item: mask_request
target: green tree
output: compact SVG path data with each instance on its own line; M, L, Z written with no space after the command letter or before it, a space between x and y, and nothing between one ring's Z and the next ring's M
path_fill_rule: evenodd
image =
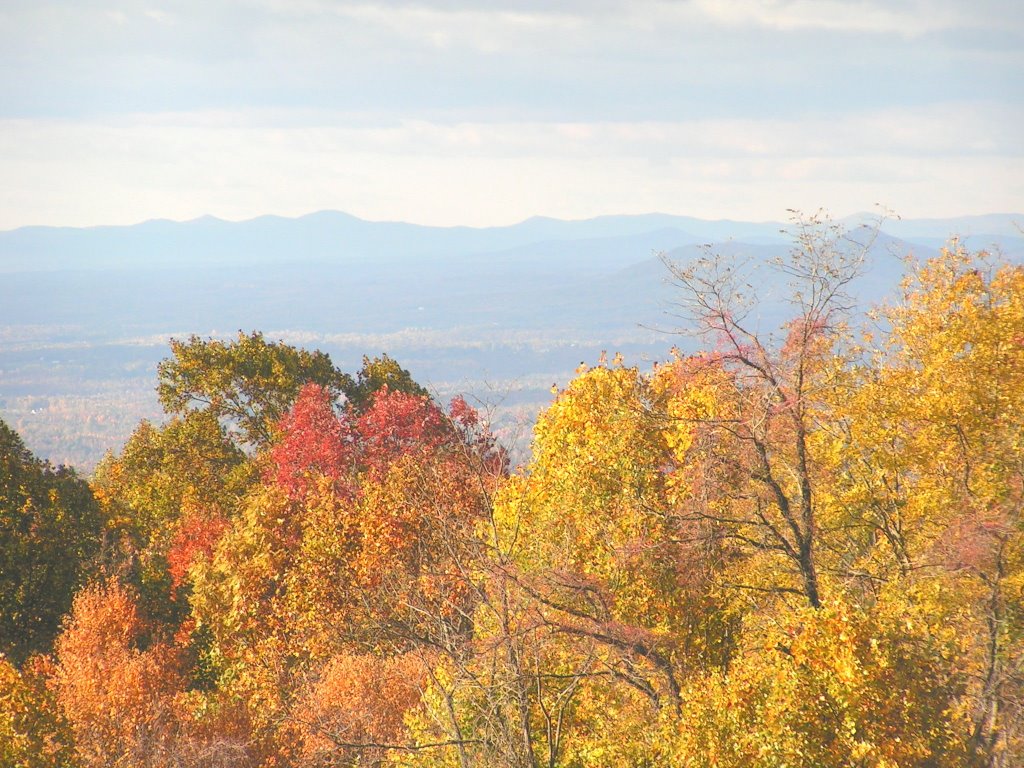
M231 423L242 443L259 449L272 440L274 427L291 406L303 385L312 382L326 388L334 398L348 392L354 387L351 377L335 368L327 354L319 351L310 352L279 342L268 342L260 332L247 334L240 332L236 341L228 342L191 336L188 341L171 340L172 356L158 365L158 394L161 404L168 413L180 414L193 409L204 410Z
M385 387L392 392L400 392L422 397L429 397L429 392L415 381L407 370L401 367L396 361L385 353L378 357L370 358L364 355L361 369L358 373L354 385L345 392L351 407L358 413L365 411L373 402L375 393Z
M141 422L118 455L108 454L97 468L93 482L98 497L110 507L110 516L116 523L130 526L139 540L146 541L167 531L179 517L183 507L209 507L227 510L253 477L245 455L232 442L215 417L207 411L194 411L173 418L161 427L146 421Z
M0 652L19 662L33 652L47 650L59 628L61 619L70 607L74 593L87 578L99 551L103 526L100 510L87 484L66 467L55 468L32 456L16 433L0 420Z

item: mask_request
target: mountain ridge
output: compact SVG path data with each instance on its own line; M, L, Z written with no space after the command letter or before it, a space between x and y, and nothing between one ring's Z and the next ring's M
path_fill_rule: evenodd
M791 226L779 221L748 222L731 219L713 220L663 213L611 215L569 220L535 216L514 224L491 227L435 226L398 221L371 221L340 211L323 210L292 218L269 214L240 221L229 221L208 215L185 221L154 219L130 225L101 225L93 227L28 226L0 232L0 271L43 271L64 268L102 268L133 266L281 263L298 260L326 261L380 259L405 260L488 253L528 247L543 242L637 236L673 228L704 242L735 240L764 243L783 243ZM928 245L957 234L979 241L1009 242L1016 248L1024 238L1024 214L989 214L941 219L884 219L881 230L906 240L925 239ZM846 226L878 218L858 213L836 222Z

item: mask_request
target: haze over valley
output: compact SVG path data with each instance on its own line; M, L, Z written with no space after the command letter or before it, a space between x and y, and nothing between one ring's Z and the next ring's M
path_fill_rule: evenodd
M272 339L327 352L342 370L357 370L364 355L390 354L441 399L464 391L485 407L506 439L525 432L538 410L550 401L552 383L565 384L581 362L594 363L604 349L638 365L667 358L670 347L690 344L672 313L674 291L660 254L683 263L709 253L740 254L752 267L785 254L792 246L792 222L711 221L672 215L608 216L576 222L537 217L506 228L449 228L366 221L338 212L325 211L294 219L268 216L238 223L207 217L187 222L153 221L126 227L63 228L27 227L0 234L0 416L19 431L34 453L89 471L107 449L116 449L142 418L159 419L155 366L169 354L168 339L190 336L228 338L258 329ZM906 254L927 259L954 233L962 233L971 249L998 249L1009 261L1024 261L1024 237L1016 226L1024 216L993 215L939 220L885 220L855 292L863 307L879 301L897 284ZM786 292L778 277L759 286L763 328L775 327L789 312L771 299ZM841 221L853 238L870 236L871 215Z

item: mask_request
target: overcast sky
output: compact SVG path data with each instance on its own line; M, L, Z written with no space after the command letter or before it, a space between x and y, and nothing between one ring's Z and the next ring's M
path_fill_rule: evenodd
M782 219L787 208L828 209L837 217L883 204L905 218L1024 211L1024 4L1019 0L454 0L351 2L343 0L182 0L175 2L0 0L0 230L31 224L92 225L211 215L232 219L337 209L370 219L396 219L432 224L505 224L534 215L581 218L608 213L668 212L711 218Z

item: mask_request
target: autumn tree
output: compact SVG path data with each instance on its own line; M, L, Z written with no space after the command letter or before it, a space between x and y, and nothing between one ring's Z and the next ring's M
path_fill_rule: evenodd
M800 595L812 607L820 607L824 596L820 570L819 496L827 482L813 448L820 425L829 421L828 401L843 367L842 350L837 347L851 301L846 290L860 272L877 229L859 230L852 234L822 217L796 220L795 243L788 256L766 265L791 280L790 301L795 314L778 338L761 332L757 320L758 296L750 284L762 281L738 260L711 255L685 265L664 259L678 289L678 309L693 331L711 347L707 352L678 364L680 398L687 398L688 377L713 378L714 403L681 408L678 416L694 433L679 461L689 467L691 491L680 513L710 523L739 551L757 555L760 563L734 579L738 588ZM751 581L749 574L755 570L779 575Z
M963 647L955 665L971 681L966 693L971 713L968 742L975 758L990 766L1012 765L1024 756L1024 674L1024 626L1019 608L1024 574L1024 541L1022 537L1024 402L1024 269L998 264L985 254L971 254L955 241L937 258L912 265L898 302L880 312L892 329L867 368L855 371L838 411L843 415L833 451L840 461L835 491L846 529L854 532L844 555L849 572L884 594L897 591L907 597L907 605L956 632Z
M821 217L797 222L794 252L769 266L791 280L790 321L766 334L740 265L715 257L672 267L686 314L706 348L641 370L616 359L582 367L537 419L530 459L514 471L479 413L459 397L443 408L388 356L365 360L355 379L326 383L285 370L283 378L190 376L212 386L161 427L143 423L120 454L103 461L94 483L111 542L103 567L118 576L80 590L51 658L0 658L0 762L30 766L71 765L470 768L701 766L824 768L1011 768L1024 760L1024 270L951 245L934 259L910 265L901 293L856 331L847 294L870 245L871 231L845 232ZM32 554L18 547L73 507L16 442L0 494L14 539L0 554L16 565ZM226 360L249 343L252 361L301 358L253 334L207 358L211 343L197 341L172 362ZM21 573L3 566L0 583L18 586Z
M323 697L373 690L372 680L322 683L341 669L363 673L387 669L409 654L453 646L468 636L473 612L465 562L494 479L481 473L501 474L506 460L472 410L458 399L447 412L425 396L381 385L361 411L349 404L340 407L327 389L310 383L274 431L278 437L264 457L263 483L249 495L214 548L190 567L196 587L191 599L198 630L208 631L213 641L208 652L221 688L247 703L256 741L281 747L278 759L298 760L282 727L313 741L294 744L306 757L334 749L339 755L359 749L355 735L342 746L343 733L364 734L368 751L378 750L386 735L397 745L408 745L392 731L364 732L353 718L359 702L328 701ZM314 713L316 722L331 721L331 739L309 726Z
M108 549L105 566L136 586L146 617L176 626L187 612L187 600L177 600L179 590L186 585L188 561L198 543L223 527L244 491L256 479L251 460L234 444L217 418L209 411L190 411L159 426L143 420L118 454L109 453L96 468L92 484L108 521Z
M629 764L651 749L645 724L679 711L681 686L696 665L712 665L726 657L728 624L717 619L707 587L713 562L677 529L665 472L672 455L657 410L661 397L648 378L616 361L584 369L537 420L531 461L498 491L486 540L488 555L478 589L474 656L450 661L446 689L468 722L479 722L484 744L472 748L470 762L528 766L586 763Z
M384 657L371 654L353 654L341 653L332 657L309 686L302 691L298 702L291 714L292 726L302 748L295 762L303 766L380 764L389 751L406 747L404 716L420 702L425 674L424 666L415 654Z
M49 658L37 656L32 658L20 669L0 655L0 764L14 768L70 768L74 762L73 740L68 723L57 706L54 694L47 684L51 669Z
M418 397L429 397L429 392L414 380L409 372L403 368L392 358L385 353L378 357L363 356L362 365L356 376L354 383L346 392L348 402L356 412L361 412L372 404L374 394L385 387L391 392L400 392Z
M736 764L792 762L812 745L843 745L842 731L813 732L847 717L850 742L799 765L845 765L854 755L868 765L898 763L1002 766L1016 764L1021 754L1021 630L1018 610L1021 555L1020 339L1024 324L1020 267L993 267L984 254L970 254L955 244L937 259L912 266L899 301L875 314L884 332L880 345L851 356L828 316L812 334L791 335L775 352L706 295L692 291L710 317L708 327L726 341L711 353L677 361L670 376L676 380L670 415L681 431L680 514L712 523L732 548L723 586L746 594L743 639L763 649L741 654L711 709L747 714L697 726L694 746L730 721L738 726L718 747L740 757ZM811 607L853 606L857 625L866 626L874 661L863 667L864 692L846 688L827 713L808 713L805 726L771 719L796 714L815 694L803 691L796 647L827 626L826 616L811 614L794 625L791 638L771 634L798 605L758 600L758 595L799 595ZM753 690L739 691L745 668L791 687L792 703L774 702L758 713L739 706L758 700ZM850 700L862 701L870 689L872 697L899 690L898 707L874 737L866 702L842 715ZM835 651L857 634L852 622L815 642ZM913 677L891 676L898 663L878 655L886 642L894 659L913 654ZM771 734L798 734L808 728L806 741L785 743ZM763 755L767 743L788 751L769 759ZM891 707L876 698L869 711ZM822 282L843 273L824 269ZM808 327L806 310L794 330ZM715 278L700 285L723 285Z
M843 768L854 765L874 767L911 765L958 768L974 765L964 736L965 714L961 701L966 679L946 659L956 650L953 638L928 622L914 622L887 606L864 607L831 600L815 609L805 605L772 613L772 620L744 632L741 649L727 671L718 670L692 678L685 690L682 716L664 731L659 757L666 764L730 768L785 765L803 768Z
M139 643L146 632L131 593L114 580L85 589L76 597L68 623L55 645L56 667L52 676L58 704L73 733L77 759L85 766L131 765L136 766L171 766L175 725L173 697L181 688L174 650L160 642L143 649Z
M102 501L109 506L114 525L130 528L135 536L147 540L170 527L180 515L183 507L205 506L225 509L231 506L250 480L246 457L232 442L223 427L210 412L193 411L172 418L160 426L143 420L118 454L110 453L101 461L94 475L93 485Z

